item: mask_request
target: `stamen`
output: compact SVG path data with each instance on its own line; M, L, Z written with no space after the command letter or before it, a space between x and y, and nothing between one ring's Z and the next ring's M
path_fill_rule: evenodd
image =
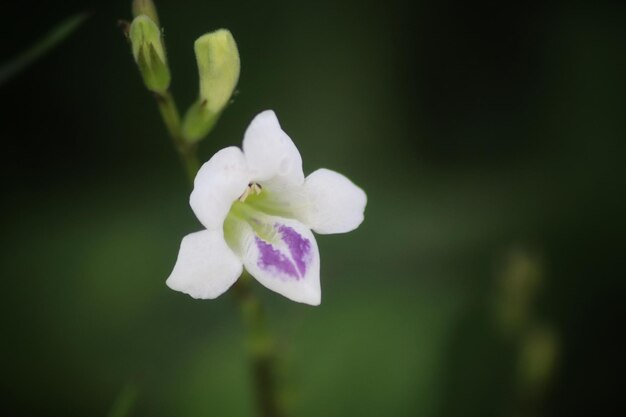
M237 199L241 202L244 202L250 194L252 194L259 195L262 191L262 187L260 184L253 182L249 182L248 186L242 195Z
M250 189L257 195L261 193L262 189L261 185L256 183L251 183L253 184L249 185Z

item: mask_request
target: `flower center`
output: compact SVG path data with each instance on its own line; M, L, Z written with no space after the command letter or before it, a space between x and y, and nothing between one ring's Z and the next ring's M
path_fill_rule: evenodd
M262 217L266 215L291 218L293 217L288 202L278 194L256 182L250 182L239 198L233 202L229 215L235 216L247 222L258 222Z
M243 202L251 195L258 195L261 193L262 189L261 185L257 183L253 182L250 182L247 187L243 194L238 198L238 201Z

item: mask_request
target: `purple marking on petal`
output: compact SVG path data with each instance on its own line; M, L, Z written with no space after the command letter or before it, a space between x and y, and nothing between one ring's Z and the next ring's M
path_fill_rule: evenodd
M311 242L302 236L292 228L288 226L279 224L278 223L274 226L278 228L283 240L289 248L292 257L295 262L299 272L302 277L306 274L306 270L308 265L312 259Z
M297 280L301 278L292 261L278 250L273 248L272 245L255 236L256 244L259 250L260 256L256 264L261 268L267 271L289 277Z

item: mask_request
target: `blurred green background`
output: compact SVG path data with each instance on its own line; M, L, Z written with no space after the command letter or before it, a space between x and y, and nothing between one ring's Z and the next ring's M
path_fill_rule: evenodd
M239 2L157 0L173 74L172 90L182 111L196 98L198 86L192 43L202 33L226 26L238 41L242 65L238 95L200 151L202 161L224 146L239 145L253 115L271 107L303 154L305 174L324 166L344 173L369 193L366 220L355 233L318 237L322 258L323 303L318 309L293 303L256 285L279 341L286 400L292 416L494 416L603 415L622 401L616 369L624 354L618 340L623 302L624 160L626 129L626 7L619 2L565 2L536 5L435 2L291 1ZM149 92L145 92L128 47L115 22L130 18L130 1L67 1L3 3L0 64L15 57L65 17L86 10L94 14L77 32L43 58L0 87L0 122L2 191L1 414L15 416L106 416L117 397L133 397L133 416L237 416L254 415L239 310L229 294L212 301L196 301L165 286L183 235L201 228L188 205L188 186Z

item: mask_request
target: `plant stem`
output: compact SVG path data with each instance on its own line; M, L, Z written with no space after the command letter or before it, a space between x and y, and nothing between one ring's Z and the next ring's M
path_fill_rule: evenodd
M168 91L162 94L155 93L155 97L163 120L169 134L178 153L189 180L192 184L199 167L196 149L196 145L188 143L184 138L182 133L180 117L176 104L171 93Z
M267 327L264 313L260 302L251 288L251 279L246 271L240 278L233 287L233 293L240 308L246 334L246 343L251 367L256 400L259 417L282 417L283 415L280 399L278 395L278 385L276 379L276 363L275 342ZM174 145L178 153L191 185L199 168L196 144L189 144L183 137L179 113L172 95L169 91L163 94L155 94L162 118Z
M233 292L240 306L247 337L246 343L251 364L257 407L260 417L280 417L284 415L281 404L281 399L278 394L279 392L276 371L276 364L277 360L275 342L267 327L262 305L251 289L251 277L246 271L233 287Z

